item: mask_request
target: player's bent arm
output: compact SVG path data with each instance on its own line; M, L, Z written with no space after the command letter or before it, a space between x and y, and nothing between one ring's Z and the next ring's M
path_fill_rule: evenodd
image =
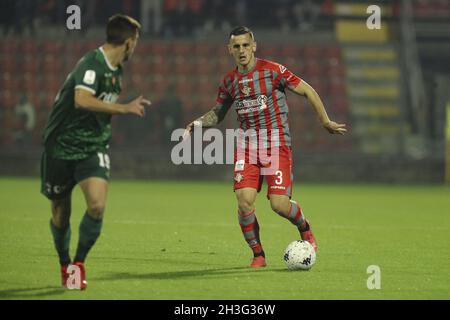
M198 127L201 126L207 128L213 127L220 123L224 118L226 114L226 111L222 111L222 109L218 106L216 106L213 108L208 112L202 116L198 118L189 124L188 123L187 129L191 132L194 126Z
M220 123L223 120L224 116L220 117L220 115L219 111L217 107L214 107L208 112L199 118L194 121L199 121L203 127L211 127L215 126Z
M300 95L306 96L309 101L314 108L318 116L320 121L323 126L329 133L334 134L339 134L343 135L347 132L345 124L340 124L330 120L328 116L324 106L319 96L315 90L305 81L301 81L301 82L296 88L291 90Z
M292 91L298 94L307 98L315 110L317 114L322 125L326 126L330 121L324 106L318 94L306 81L302 80L300 84Z
M145 111L144 106L147 105L147 106L152 103L141 96L127 104L123 104L109 103L102 101L94 96L91 92L81 89L76 89L75 92L75 106L89 111L98 112L102 112L112 114L121 114L130 113L142 117L145 115Z
M80 89L75 89L75 106L78 108L87 109L85 110L96 112L102 112L112 114L122 114L126 113L126 109L124 105L111 103L107 103L97 98L90 92L86 90Z

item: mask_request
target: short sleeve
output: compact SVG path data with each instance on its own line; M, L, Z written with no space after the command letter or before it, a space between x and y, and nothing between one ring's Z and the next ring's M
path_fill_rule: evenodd
M100 75L93 67L88 64L81 62L74 71L75 89L81 89L86 90L90 92L94 95L96 94L98 89L99 83L99 79Z
M279 70L278 70L281 76L281 80L280 83L285 89L286 87L291 90L295 89L300 83L301 82L301 78L296 75L289 70L284 66L283 65L279 65Z
M225 116L232 104L232 98L226 89L224 85L225 84L221 84L218 90L218 92L216 100L216 104L215 109L218 110L221 115Z

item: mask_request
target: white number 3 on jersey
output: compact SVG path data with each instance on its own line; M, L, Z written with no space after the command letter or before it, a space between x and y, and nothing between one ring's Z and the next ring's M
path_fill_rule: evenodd
M277 170L275 174L277 175L277 179L275 180L275 184L280 185L283 183L283 172L281 170Z

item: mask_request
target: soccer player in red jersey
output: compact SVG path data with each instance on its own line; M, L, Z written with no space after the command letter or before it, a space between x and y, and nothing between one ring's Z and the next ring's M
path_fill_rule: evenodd
M288 108L285 91L286 88L299 95L306 97L316 112L323 127L331 134L343 134L347 132L345 124L339 124L330 120L319 96L315 90L303 80L278 63L254 57L257 46L252 31L246 27L237 27L230 32L228 49L238 66L226 74L219 88L215 107L201 117L186 126L186 133L190 134L196 126L212 127L221 122L229 109L233 106L237 113L241 129L245 132L250 130L258 136L256 161L252 161L251 147L246 145L244 153L238 151L235 157L234 188L238 204L238 219L245 239L252 250L254 256L250 267L266 267L265 255L259 236L259 227L255 212L256 195L260 191L264 175L268 184L268 197L272 209L279 215L287 219L298 228L301 239L310 242L317 252L317 244L309 223L298 203L292 200L292 160L291 139L288 122ZM268 173L262 173L272 164L273 156L270 162L264 161L260 155L260 149L265 149L269 156L276 155L275 167Z

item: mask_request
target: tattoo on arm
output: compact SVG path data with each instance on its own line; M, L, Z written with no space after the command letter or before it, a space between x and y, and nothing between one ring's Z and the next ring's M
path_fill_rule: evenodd
M198 120L202 122L202 126L205 127L212 127L216 125L222 121L225 115L221 113L218 107L214 107L213 109L208 112L198 119Z

